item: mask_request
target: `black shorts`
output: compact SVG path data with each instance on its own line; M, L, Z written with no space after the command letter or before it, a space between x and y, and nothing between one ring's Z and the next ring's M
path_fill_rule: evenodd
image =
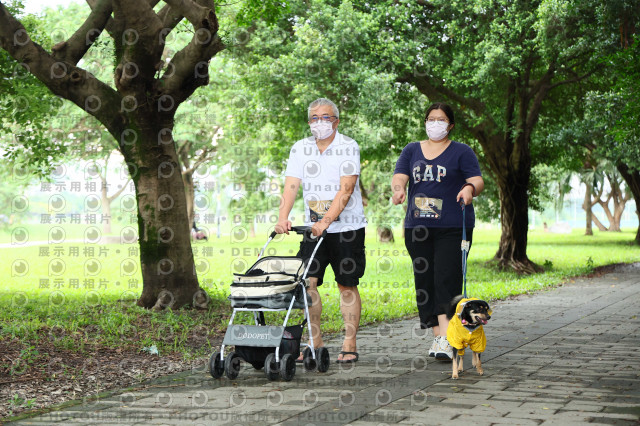
M364 273L366 265L365 247L364 242L366 229L362 228L357 230L334 233L328 233L316 253L308 272L307 277L313 277L318 278L318 286L322 285L325 270L330 264L334 272L336 282L343 286L357 286ZM306 260L310 258L318 240L304 238L300 245L300 249L297 256Z

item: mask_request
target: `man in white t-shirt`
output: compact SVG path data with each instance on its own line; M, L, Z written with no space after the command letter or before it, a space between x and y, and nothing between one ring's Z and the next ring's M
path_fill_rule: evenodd
M322 305L317 287L322 285L325 268L331 264L340 292L340 304L345 326L345 338L337 363L352 363L358 360L356 338L361 312L361 301L357 286L364 272L366 264L364 241L366 221L359 187L360 159L358 144L352 139L339 133L337 129L340 120L337 105L325 98L320 98L310 104L308 110L308 121L313 136L297 141L291 150L285 175L285 180L276 233L288 233L292 225L288 218L301 184L305 208L305 224L310 226L313 236L320 236L326 229L327 235L317 252L308 272L310 280L308 292L312 299L310 310L310 328L315 348L323 346L320 328ZM299 255L308 260L316 242L305 240L301 244Z

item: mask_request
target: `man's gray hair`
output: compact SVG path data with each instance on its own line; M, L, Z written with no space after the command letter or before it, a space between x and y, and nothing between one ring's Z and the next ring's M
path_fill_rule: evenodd
M328 105L332 108L332 114L339 118L339 112L338 108L335 103L330 100L326 98L320 98L315 100L309 105L308 110L308 119L311 119L311 110L317 108L321 106Z

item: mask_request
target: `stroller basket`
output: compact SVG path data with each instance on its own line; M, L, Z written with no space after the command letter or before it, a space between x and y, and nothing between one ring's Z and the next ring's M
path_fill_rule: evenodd
M281 357L285 354L289 354L298 356L300 352L300 343L304 327L304 323L302 324L285 327L284 333L280 345L279 357ZM235 345L235 351L242 359L251 364L254 368L259 369L264 367L265 359L269 353L275 353L276 347L243 346Z
M301 279L305 265L303 259L296 257L279 257L271 256L261 258L244 274L234 274L234 280L230 287L230 294L229 298L232 307L281 309L289 307L292 297L297 296L293 307L297 309L304 309L304 302L299 285L308 285L308 281ZM311 299L307 297L308 304L311 305Z

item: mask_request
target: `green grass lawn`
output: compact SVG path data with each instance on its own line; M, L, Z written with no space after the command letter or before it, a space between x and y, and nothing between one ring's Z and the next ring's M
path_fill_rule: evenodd
M188 358L205 355L213 349L208 344L225 331L231 309L226 299L233 272L244 272L255 260L257 250L267 239L260 237L250 239L241 245L231 245L229 236L194 245L200 281L213 299L208 311L184 310L173 312L150 312L134 306L142 285L136 244L96 246L70 243L49 246L47 251L39 246L1 248L0 281L0 341L19 342L27 347L45 340L57 347L77 351L84 351L104 346L138 350L155 344L162 353L181 351ZM595 267L615 263L640 261L640 248L632 245L635 229L617 233L599 233L587 238L577 230L567 236L540 232L530 232L528 254L532 260L545 267L545 272L529 276L497 271L487 263L497 250L499 231L476 229L468 267L468 295L481 298L498 299L559 284L569 277L590 273ZM367 269L360 286L363 307L362 324L384 321L416 314L415 295L411 263L399 234L394 244L377 243L371 231L366 239ZM342 326L338 293L330 268L320 291L323 301L322 327L325 332L339 332ZM294 255L300 242L296 235L270 244L271 255ZM277 313L267 318L274 323L284 317Z

